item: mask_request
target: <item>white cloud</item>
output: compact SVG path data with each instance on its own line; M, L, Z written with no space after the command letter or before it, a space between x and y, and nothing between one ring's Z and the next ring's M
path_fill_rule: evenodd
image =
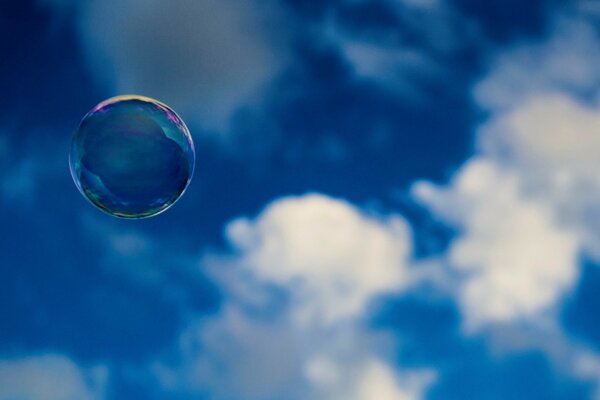
M369 298L378 293L400 289L408 283L407 260L410 254L410 238L406 224L400 217L395 216L379 219L364 215L348 203L319 195L309 195L302 197L279 200L271 205L254 221L239 219L228 225L227 236L241 255L241 264L248 268L262 280L292 288L296 297L298 317L303 320L319 318L325 321L332 321L361 314Z
M363 375L358 382L358 388L356 400L369 400L373 399L384 400L411 400L422 399L424 394L424 389L433 383L435 379L435 374L430 371L422 371L410 373L403 377L404 381L402 385L397 377L397 373L385 365L377 361L369 361L364 367ZM344 397L344 399L349 399L353 397Z
M600 86L600 70L596 67L600 62L600 45L596 31L588 21L580 19L571 20L559 19L555 28L555 32L549 40L537 43L526 43L490 59L491 73L475 87L474 94L479 106L497 111L513 109L531 97L544 92L563 92L594 93Z
M285 57L277 42L285 35L279 24L278 10L271 5L267 10L260 2L237 0L177 0L166 2L155 0L140 0L108 1L94 0L82 7L82 16L79 21L85 48L91 68L102 80L114 83L117 92L144 94L164 101L188 119L205 128L226 130L229 118L238 107L248 104L264 85L277 75ZM278 34L274 36L272 31L277 29Z
M228 133L232 115L243 106L258 111L271 84L290 63L294 42L291 27L298 23L283 7L270 2L235 0L177 0L166 2L158 0L139 0L74 2L70 0L44 0L44 2L77 17L82 46L90 67L100 81L113 88L115 93L136 93L154 97L169 104L189 122L200 128L197 132ZM327 20L319 26L295 27L296 31L311 32L318 41L329 42L340 49L340 53L353 68L358 78L368 80L391 92L414 101L428 97L422 83L433 80L442 81L447 75L444 58L478 40L474 24L452 8L447 2L438 0L405 0L401 2L390 1L389 8L399 20L398 27L377 38L344 30L336 21ZM424 43L409 45L410 37L418 35L424 39ZM229 143L226 135L217 136Z
M211 318L194 321L181 335L173 355L155 362L152 369L162 387L171 392L192 393L210 392L217 399L281 399L298 400L338 399L367 400L375 397L383 399L420 399L436 376L431 370L396 371L385 356L389 343L385 338L369 332L359 323L367 314L369 301L382 293L402 291L410 282L408 263L411 245L405 222L397 216L382 218L369 215L346 202L315 194L280 199L272 203L254 219L241 218L229 223L225 233L234 253L227 255L210 255L202 259L202 267L215 275L227 293L227 300L220 313Z
M577 276L577 236L570 231L561 229L556 225L551 211L540 204L529 200L521 194L518 176L488 161L474 159L464 166L448 188L440 189L426 183L419 183L414 188L415 195L439 215L459 227L461 234L452 244L446 257L448 263L462 275L459 299L466 317L467 326L474 327L487 322L502 322L522 318L527 318L553 306L565 291L571 287Z
M330 360L321 357L313 360L308 365L308 377L318 388L318 394L315 399L326 398L332 400L414 400L424 398L424 392L436 379L435 372L427 370L420 370L403 373L395 370L388 365L378 360L366 358L355 364L349 364L342 362Z
M460 283L457 292L467 326L472 328L495 322L512 322L522 319L534 320L547 311L553 310L566 292L572 288L579 275L579 261L582 251L600 258L600 226L597 222L600 214L600 184L594 173L600 166L597 155L600 149L600 107L577 100L578 95L595 96L600 88L600 75L596 67L600 58L600 41L596 32L583 20L572 21L558 20L555 34L546 42L522 45L500 56L492 71L474 90L475 98L482 108L491 111L491 117L477 131L478 153L465 163L446 187L420 182L413 187L413 194L441 219L458 228L458 234L444 257L452 271L458 273Z
M596 257L600 259L600 247L597 243L600 236L600 225L596 222L600 212L600 184L595 173L600 167L600 161L597 156L600 152L600 106L582 104L566 94L544 94L532 99L513 111L496 118L483 128L481 135L481 146L490 157L513 167L522 178L530 196L552 207L557 219L563 224L577 231L582 241L582 247Z
M333 400L410 399L423 399L426 391L435 381L436 375L433 370L425 369L399 370L378 353L384 352L388 343L383 339L364 331L354 323L339 324L335 327L296 326L286 318L264 319L243 311L243 306L229 304L218 317L192 324L181 336L177 347L178 363L174 365L164 361L157 361L152 368L164 390L170 393L198 393L209 392L216 399L271 400L284 398L291 400L317 400L325 398Z
M97 400L103 398L102 394L105 384L107 371L103 366L84 370L65 356L49 354L49 355L11 359L0 359L0 400Z
M284 323L278 322L269 323L245 314L238 307L226 306L217 318L192 324L181 334L176 352L180 362L173 367L162 362L154 363L153 369L162 387L169 392L194 393L210 392L214 399L240 399L249 400L286 398L299 399L292 393L298 393L303 384L298 378L302 361L301 337Z

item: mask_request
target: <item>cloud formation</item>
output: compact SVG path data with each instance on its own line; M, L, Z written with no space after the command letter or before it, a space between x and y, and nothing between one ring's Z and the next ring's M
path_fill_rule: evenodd
M71 360L61 355L49 354L45 355L13 359L0 359L0 400L98 400L103 398L103 392L108 371L103 366L90 369L82 369Z
M281 36L274 36L270 29L279 22L276 7L265 8L259 2L235 0L215 1L178 0L169 2L130 0L111 2L93 0L80 7L82 15L78 22L82 32L83 44L91 68L101 80L112 83L117 93L137 93L160 99L173 107L186 119L205 129L226 129L230 118L238 107L251 103L265 85L276 76L282 65L284 56L278 48L277 42Z
M499 112L514 110L533 96L553 92L581 95L593 95L600 84L600 73L595 66L600 60L600 45L597 32L590 21L582 17L574 19L558 18L551 37L543 41L523 43L490 59L491 72L474 88L474 96L479 106L485 109Z
M544 206L528 200L521 194L518 177L501 169L485 160L472 160L464 166L448 188L441 189L422 182L414 187L415 195L441 217L456 226L462 234L453 242L446 257L448 264L463 275L459 297L468 325L476 326L486 322L503 322L527 318L553 305L567 289L571 288L577 276L575 268L577 263L577 237L571 232L562 230L557 227L552 214Z
M308 322L317 319L327 322L360 315L370 298L376 294L401 288L407 284L408 278L407 264L411 249L410 237L405 221L398 216L391 216L381 220L363 215L350 204L320 195L308 195L301 198L280 199L273 203L254 221L239 219L229 224L227 231L228 238L241 255L240 264L261 280L292 289L299 320Z
M583 252L598 254L597 242L599 227L594 216L599 213L600 191L592 172L598 168L597 155L600 144L597 132L600 127L597 104L584 104L581 95L597 94L600 84L595 66L599 52L597 32L583 21L579 24L559 20L555 35L546 42L520 46L499 57L499 61L489 74L475 89L475 98L481 107L491 112L490 119L479 128L477 138L478 153L462 166L446 188L421 182L414 185L413 194L440 218L460 229L458 235L444 259L463 277L458 296L468 325L479 326L487 323L517 321L522 318L531 319L557 306L558 302L574 285L579 275L579 263Z
M343 1L336 12L331 13L336 17L326 18L322 28L322 36L338 47L342 57L351 67L356 78L375 84L379 90L391 93L406 101L413 103L429 99L425 84L440 83L453 73L451 58L458 52L477 43L478 39L476 27L473 23L455 10L452 4L435 0L406 0L402 1L385 1L374 4L366 1ZM370 26L368 16L360 25L361 15L372 13L387 22L378 27Z
M274 11L262 2L177 0L172 2L129 0L118 2L47 0L67 9L76 19L89 63L106 91L140 91L168 102L202 129L241 131L240 153L267 146L282 156L267 166L294 165L251 172L210 153L200 202L155 221L104 221L100 216L69 224L80 204L65 200L65 188L73 189L67 175L57 184L65 160L51 164L24 144L0 140L0 199L14 205L36 193L44 201L41 214L29 209L16 219L7 214L5 302L13 311L2 337L10 350L14 344L56 349L85 360L109 359L117 380L110 394L116 398L195 398L263 400L388 400L434 398L481 398L493 392L510 399L532 391L544 398L587 392L582 382L599 381L598 355L563 331L558 318L565 297L577 289L582 258L598 259L600 189L593 172L598 169L598 35L590 19L558 20L550 40L524 41L494 57L482 27L472 21L484 7L460 14L451 2L442 0L285 2ZM385 204L390 182L403 173L413 180L413 166L420 163L444 170L442 159L461 138L474 121L463 102L419 102L448 83L448 97L466 99L476 64L489 56L490 73L474 87L473 100L488 118L476 129L476 151L445 184L418 181L411 192L433 217L456 233L444 253L415 266L412 227L422 241L432 240L419 215L409 215L414 226L392 212L375 214L346 201L319 194L282 198L287 193L317 188ZM86 368L61 355L0 359L0 398L100 399L106 369ZM321 18L290 15L298 3L324 11ZM224 251L209 250L211 243L226 220ZM271 29L283 20L295 30L294 45L287 41L287 29ZM260 214L229 221L232 216L247 213L272 198ZM265 99L259 110L246 110L227 128L236 111ZM47 154L61 153L36 141L35 146ZM578 292L578 313L589 296ZM379 316L382 297L391 315ZM188 253L199 243L204 256ZM514 353L496 359L497 348ZM336 161L321 165L320 157Z
M170 391L185 390L198 393L208 389L217 398L272 399L341 399L366 400L377 396L382 399L419 399L435 378L435 372L428 370L395 371L385 356L386 340L366 330L360 321L365 317L369 301L387 292L399 292L409 283L408 262L411 247L406 225L398 215L382 218L368 215L346 202L315 194L285 198L273 202L254 219L239 218L229 224L226 233L233 250L233 255L207 256L203 262L227 288L229 300L217 316L195 322L181 334L176 351L177 364L157 360L153 369L162 387Z

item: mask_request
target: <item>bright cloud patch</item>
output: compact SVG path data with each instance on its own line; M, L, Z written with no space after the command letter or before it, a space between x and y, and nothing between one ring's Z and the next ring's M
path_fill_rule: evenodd
M406 265L410 250L410 240L406 225L400 217L394 216L381 220L363 215L349 204L318 195L310 195L300 198L291 198L278 201L269 207L254 221L239 219L230 224L227 231L228 237L242 255L240 262L263 280L292 288L296 296L297 308L301 318L321 318L327 321L358 315L372 295L400 288L407 283Z
M417 184L414 189L416 196L431 207L439 215L458 226L462 233L454 242L447 256L447 262L464 276L459 296L469 325L475 325L490 321L501 322L530 316L552 305L566 289L570 288L576 276L577 242L575 235L561 230L557 227L550 211L543 206L528 200L520 193L519 181L516 175L486 161L474 160L465 165L448 189L440 189L425 183Z
M321 399L419 399L436 376L429 370L395 371L384 355L389 341L365 330L359 323L370 300L383 293L401 291L409 282L407 262L411 249L406 223L398 216L379 218L368 215L346 202L315 194L276 200L254 219L238 219L229 224L226 234L235 252L228 256L211 256L204 259L203 266L213 271L227 289L229 300L216 317L194 323L182 334L175 352L178 362L156 361L153 370L162 386L172 392L201 392L209 389L217 398L314 400ZM286 300L277 294L269 293L269 287L282 288Z
M477 326L491 322L507 322L525 318L532 318L553 307L574 284L579 274L579 259L583 251L599 258L600 226L597 221L600 214L600 184L595 173L600 167L598 156L600 152L600 106L575 100L577 95L596 93L600 87L600 78L596 67L600 54L597 34L584 22L561 21L557 24L557 34L546 43L521 46L500 57L491 74L476 87L475 96L482 107L492 111L490 119L478 130L478 154L464 164L447 187L440 187L422 182L414 186L414 194L441 219L460 229L445 259L460 276L458 295L468 326Z
M415 371L399 374L387 365L375 359L365 359L354 366L325 359L315 359L308 366L308 373L311 380L319 389L319 395L314 398L326 398L332 400L413 400L422 399L426 388L435 382L435 373L427 370Z
M0 400L92 400L101 399L106 373L105 368L97 368L90 370L83 370L67 358L57 355L47 355L43 356L0 360Z
M600 258L600 247L597 242L600 237L600 225L597 221L600 214L600 184L596 173L600 168L600 106L583 104L566 95L549 94L537 97L525 103L519 108L494 120L483 129L481 137L482 147L491 157L511 165L522 178L530 196L552 208L558 220L578 232L584 248L596 257Z

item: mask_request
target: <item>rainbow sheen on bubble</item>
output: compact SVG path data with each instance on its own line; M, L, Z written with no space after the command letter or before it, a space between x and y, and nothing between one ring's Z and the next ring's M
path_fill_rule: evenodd
M102 211L117 217L137 219L153 216L166 210L180 198L191 181L194 169L195 153L193 142L188 129L179 116L165 104L150 98L130 95L111 98L99 104L84 116L72 140L69 161L72 176L77 187L88 200Z

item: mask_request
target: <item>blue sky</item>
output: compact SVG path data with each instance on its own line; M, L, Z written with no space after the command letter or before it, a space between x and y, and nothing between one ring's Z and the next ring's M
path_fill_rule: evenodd
M201 0L127 0L115 1L34 0L0 2L0 289L0 400L84 400L157 399L266 400L600 399L600 321L597 317L600 255L600 184L595 173L600 167L600 8L595 0L550 1L400 0ZM153 97L173 107L189 125L197 150L195 177L185 195L167 213L137 221L115 219L96 210L81 197L70 177L67 159L71 137L81 117L99 101L127 92Z

